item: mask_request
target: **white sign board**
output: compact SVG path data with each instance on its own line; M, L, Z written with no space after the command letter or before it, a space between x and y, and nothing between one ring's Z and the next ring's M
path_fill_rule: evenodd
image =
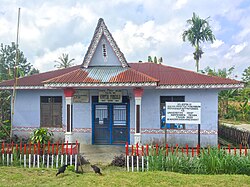
M180 123L187 124L200 124L201 122L201 103L195 102L166 102L166 123L177 123L182 124Z
M100 91L99 92L99 102L102 103L122 103L122 91L120 90L102 90Z

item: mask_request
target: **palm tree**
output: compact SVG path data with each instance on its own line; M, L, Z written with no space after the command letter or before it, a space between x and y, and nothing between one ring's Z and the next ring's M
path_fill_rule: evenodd
M209 24L208 19L209 17L205 19L201 19L199 16L194 13L192 19L188 19L187 22L190 26L188 29L183 32L182 36L184 43L187 39L191 44L191 45L195 47L194 58L194 59L196 62L197 73L199 70L199 60L200 60L203 53L201 46L200 48L200 43L202 42L209 41L212 43L216 40L214 35Z
M59 68L57 69L67 68L73 65L72 62L72 61L76 60L74 58L69 60L69 55L65 53L62 53L62 56L58 57L59 61L55 60L56 63L59 63L54 66L55 67Z

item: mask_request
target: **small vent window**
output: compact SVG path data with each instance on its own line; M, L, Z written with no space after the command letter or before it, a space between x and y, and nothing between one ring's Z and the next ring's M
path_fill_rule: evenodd
M102 50L104 61L107 61L107 56L108 58L107 51L107 47L104 39L102 42Z

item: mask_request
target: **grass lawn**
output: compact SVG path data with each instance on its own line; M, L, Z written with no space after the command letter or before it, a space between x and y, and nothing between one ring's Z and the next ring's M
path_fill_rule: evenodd
M103 176L95 175L90 169L90 166L85 166L89 168L84 174L77 174L68 170L66 170L64 174L61 174L56 177L55 175L57 171L56 169L40 169L34 168L34 169L10 167L0 167L0 186L87 186L103 186L107 187L112 186L180 186L245 186L250 186L250 176L242 175L189 175L176 173L166 172L147 172L141 173L133 172L135 173L125 171L120 169L110 167L102 168Z

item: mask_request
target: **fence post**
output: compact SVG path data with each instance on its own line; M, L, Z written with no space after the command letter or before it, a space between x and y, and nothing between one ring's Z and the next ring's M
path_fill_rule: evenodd
M231 154L230 144L228 144L228 153Z
M188 153L189 149L188 151L189 147L188 149L188 144L186 144L186 154L188 157Z
M13 165L13 151L14 149L13 148L14 144L12 140L11 149L11 165Z
M50 150L50 141L48 141L48 146L47 159L47 168L49 168L49 162L50 158L49 160Z
M34 148L33 157L33 167L35 167L35 163L36 155L36 144L34 144Z
M239 145L240 149L240 157L242 154L242 144Z
M21 167L22 154L22 141L20 141L20 158L19 156L20 160L20 165Z
M28 163L29 161L29 168L31 168L31 142L29 142L29 148L28 152L29 156L28 161L29 159Z
M149 169L149 147L147 143L146 146L146 150L147 164L147 172Z
M126 162L127 168L128 173L129 171L129 146L127 141L126 144L126 160L127 164Z
M77 162L78 148L78 141L76 139L76 148L75 161L75 171L79 170L78 169Z
M43 157L42 155L43 158L42 159L43 167L45 167L45 152L46 144L44 142L43 147Z
M7 150L6 154L7 160L7 166L9 166L9 144L7 144Z
M64 160L64 143L62 143L61 152L62 152L61 155L61 166L63 166Z
M39 169L40 165L40 142L38 141L37 155L37 166Z
M4 142L2 142L2 163L4 167Z
M58 168L58 158L59 160L58 156L58 152L59 142L57 140L56 153L56 168Z
M24 144L24 166L26 169L26 144Z
M51 168L55 167L54 166L54 142L52 145L52 154L51 159L52 157L51 164Z
M245 156L247 156L247 147L245 145Z
M136 144L136 152L137 166L137 172L139 172L139 151L138 148L139 150L138 143L136 143Z
M131 159L132 159L131 162L132 168L132 172L134 172L134 158L133 160L134 148L132 144L132 148Z
M142 172L144 172L144 146L142 144Z
M73 151L72 144L71 142L70 153L70 165L72 165L72 155Z

